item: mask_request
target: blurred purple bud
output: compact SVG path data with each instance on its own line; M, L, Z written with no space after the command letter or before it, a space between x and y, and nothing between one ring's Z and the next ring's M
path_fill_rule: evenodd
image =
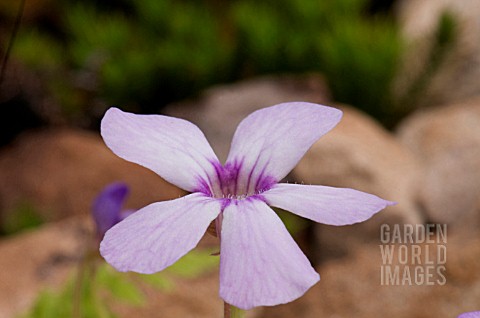
M129 193L129 189L126 183L120 182L116 182L108 185L101 191L94 201L92 209L92 213L96 226L96 231L99 238L103 238L104 234L108 230L114 225L122 220L135 211L132 210L122 211L122 207L126 198Z

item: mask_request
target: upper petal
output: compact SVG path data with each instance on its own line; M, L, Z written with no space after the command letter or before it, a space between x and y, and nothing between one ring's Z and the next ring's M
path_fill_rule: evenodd
M220 272L220 295L226 302L242 309L249 309L253 307L267 305L275 305L289 302L301 296L313 285L319 280L319 276L314 270L306 257L294 241L277 215L261 200L251 199L235 200L224 209L221 235Z
M348 188L341 188L313 185L283 184L278 184L262 194L262 195L270 205L284 209L301 216L312 220L321 223L333 225L346 225L361 222L366 220L387 206L396 204L396 203L384 200L374 195Z
M185 120L161 115L140 115L124 112L116 108L109 108L101 122L101 134L108 147L116 154L126 160L139 164L152 170L169 182L183 189L191 192L203 190L206 184L211 184L208 180L208 175L215 175L214 164L218 164L218 160L204 135L197 126Z
M242 188L247 187L247 193L261 189L264 182L266 187L280 180L288 174L314 142L334 127L340 120L343 112L334 108L315 104L300 102L293 102L276 105L256 111L244 119L239 125L234 135L229 155L227 159L227 165L240 167L238 182Z
M111 228L105 235L100 247L100 253L110 264L120 271L133 271L147 274L160 271L172 264L196 246L210 224L220 213L221 203L199 193L195 193L175 200L153 203L139 210Z
M96 225L97 233L101 238L107 230L121 220L121 212L123 204L129 192L128 186L124 183L120 182L116 182L106 186L96 198L93 204L92 211L93 218Z

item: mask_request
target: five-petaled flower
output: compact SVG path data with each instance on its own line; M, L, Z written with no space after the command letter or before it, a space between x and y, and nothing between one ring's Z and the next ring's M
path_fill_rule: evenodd
M334 127L340 120L342 113L339 109L308 103L294 102L281 104L259 110L246 117L237 128L226 163L221 164L201 131L194 124L181 119L158 115L139 115L123 112L116 108L109 109L102 120L101 133L106 144L118 156L151 169L169 182L192 193L178 199L150 204L111 228L106 234L100 248L102 256L118 270L151 273L163 270L196 246L211 222L215 219L220 240L220 295L226 302L243 309L266 305L274 305L289 302L301 296L320 279L306 257L294 241L279 218L269 205L287 210L314 221L334 225L345 225L363 221L392 203L376 196L351 189L321 186L278 183L290 172L314 142Z

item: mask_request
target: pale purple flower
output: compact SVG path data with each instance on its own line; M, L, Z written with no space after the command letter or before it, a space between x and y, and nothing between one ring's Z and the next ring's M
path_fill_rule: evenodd
M480 318L480 311L476 311L472 312L468 312L460 314L457 318Z
M114 182L104 187L95 199L92 208L92 214L96 227L96 233L98 238L102 239L107 230L108 230L114 225L124 219L134 211L130 210L123 210L122 208L125 200L128 195L129 191L127 184L120 182Z
M172 184L192 193L178 199L150 204L116 225L107 232L100 248L102 256L118 270L145 273L158 272L171 265L197 245L210 223L215 219L220 239L220 295L226 302L243 309L266 305L275 305L291 301L301 296L320 279L306 257L294 241L277 215L268 205L281 208L317 222L334 225L345 225L363 221L392 203L366 193L350 189L311 185L286 184L278 183L289 173L315 141L334 127L340 120L342 113L338 109L309 103L296 102L281 104L256 111L244 119L237 128L226 163L221 164L203 134L196 125L184 120L160 115L136 115L113 108L109 109L102 120L101 133L108 147L118 156L151 169Z

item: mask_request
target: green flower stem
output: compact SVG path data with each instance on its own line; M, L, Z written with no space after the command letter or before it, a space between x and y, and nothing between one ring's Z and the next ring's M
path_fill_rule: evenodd
M245 311L240 309L225 302L224 303L224 318L244 318L245 316Z

